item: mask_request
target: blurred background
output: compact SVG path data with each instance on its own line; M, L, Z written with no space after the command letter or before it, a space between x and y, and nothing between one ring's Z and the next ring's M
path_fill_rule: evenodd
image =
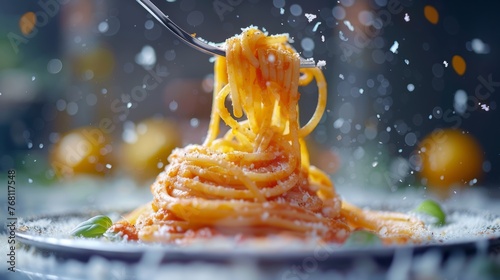
M343 0L338 1L246 0L164 0L155 2L180 27L208 41L221 42L253 24L272 33L289 33L293 45L303 56L326 61L324 72L328 82L328 107L320 124L308 140L313 163L329 173L338 187L360 186L394 191L401 188L424 188L432 186L479 185L497 189L500 185L500 143L498 98L500 81L497 27L500 23L492 2L484 0L473 1ZM1 0L0 19L0 155L0 170L15 169L19 175L19 185L50 185L68 182L79 176L96 176L105 180L128 177L146 187L167 162L166 157L172 148L190 143L201 143L205 135L210 112L213 77L213 59L182 44L133 0L65 0L13 1ZM301 114L305 121L311 116L316 104L315 86L302 89ZM446 157L456 164L441 163ZM439 158L430 159L429 150ZM458 129L460 134L453 134L451 129Z

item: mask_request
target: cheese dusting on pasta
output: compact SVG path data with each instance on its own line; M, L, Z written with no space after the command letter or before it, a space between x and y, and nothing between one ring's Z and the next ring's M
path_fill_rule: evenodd
M241 235L252 238L279 235L302 239L317 238L325 242L342 243L352 231L360 228L378 233L387 243L401 243L414 239L414 233L422 227L421 222L405 214L363 210L341 200L328 176L323 172L310 164L304 138L309 135L319 122L325 109L327 93L325 78L319 68L300 68L299 54L288 44L288 35L269 36L255 27L249 27L237 36L230 38L226 41L226 57L216 57L214 92L211 119L206 139L202 145L193 144L174 150L169 157L169 165L160 173L151 187L153 201L131 213L112 227L110 231L123 233L130 239L148 242L175 243L189 242L194 239ZM318 95L316 109L310 120L302 127L299 122L299 88L316 81ZM228 126L229 130L219 138L221 122ZM232 105L229 109L225 103L229 98Z

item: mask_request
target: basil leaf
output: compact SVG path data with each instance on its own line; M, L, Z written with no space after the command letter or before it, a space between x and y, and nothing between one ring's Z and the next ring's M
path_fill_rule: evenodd
M382 241L379 236L372 232L368 231L361 230L357 230L357 231L352 232L344 244L344 246L350 247L371 246L377 246L382 244Z
M93 217L88 220L83 222L78 225L72 230L71 235L75 236L92 238L94 237L98 237L102 236L113 223L109 217L102 215L97 216Z
M446 222L446 215L439 204L436 202L432 200L429 199L424 201L414 210L417 212L425 214L435 218L436 220L435 225L441 226L445 224Z

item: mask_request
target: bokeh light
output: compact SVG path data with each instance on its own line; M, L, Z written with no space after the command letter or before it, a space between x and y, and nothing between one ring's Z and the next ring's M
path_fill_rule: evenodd
M36 15L34 12L28 12L24 14L20 17L19 23L19 27L23 35L27 36L28 35L32 33L35 27L37 22Z
M431 23L433 24L437 24L439 20L439 14L435 7L430 5L428 5L424 7L424 15L427 20Z

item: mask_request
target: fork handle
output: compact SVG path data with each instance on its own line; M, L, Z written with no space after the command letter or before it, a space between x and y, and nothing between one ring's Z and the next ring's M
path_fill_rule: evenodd
M182 29L172 21L154 4L149 0L136 0L140 4L152 15L162 24L182 41L192 47L200 51L208 54L213 55L225 56L225 51L215 46L206 43L198 39L194 38L188 33Z

